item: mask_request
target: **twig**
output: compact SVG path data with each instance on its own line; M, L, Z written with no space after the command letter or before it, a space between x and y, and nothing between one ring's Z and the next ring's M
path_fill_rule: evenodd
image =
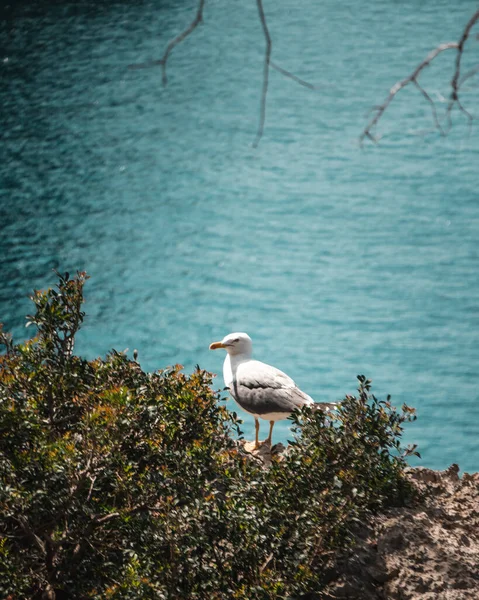
M200 23L203 21L203 12L205 0L199 0L199 3L195 17L189 26L185 30L172 40L169 43L161 60L162 68L162 79L163 85L167 84L166 66L169 55L175 46L182 42L187 36L191 34L198 25Z
M96 516L93 521L94 524L101 524L111 520L120 516L121 516L121 512L112 512L114 513L109 513L105 515L101 516Z
M147 504L143 504L125 510L122 512L118 511L104 515L95 515L92 519L91 523L93 526L107 522L115 518L122 516L128 516L142 512L154 512L159 510L159 507L151 506L145 505Z
M270 67L275 69L283 75L290 78L295 81L299 84L312 90L319 89L313 85L281 67L272 61L270 61Z
M463 114L467 117L469 124L468 136L469 135L470 135L474 118L472 114L462 105L461 101L457 97L456 102L456 103Z
M87 503L90 500L93 489L94 484L97 478L97 476L95 476L91 478L91 483L88 494L86 500Z
M388 96L384 102L376 108L376 114L369 122L363 131L360 137L360 144L362 144L366 136L374 142L377 141L371 131L378 122L391 102L399 91L412 82L417 84L422 94L422 89L417 82L417 78L423 69L427 66L441 53L446 50L458 48L458 44L454 42L447 43L442 44L429 53L425 59L418 65L411 75L396 83L391 89ZM429 97L430 102L434 105L433 99Z
M271 61L272 43L267 24L263 6L262 0L256 0L260 20L266 42L260 110L260 118L257 132L253 147L257 147L263 135L266 116L266 101L268 89L269 71L269 67L273 68L279 72L284 76L293 80L297 83L312 90L318 89L314 85L302 79L293 73L281 67L277 64ZM148 61L143 63L133 64L129 65L128 69L142 69L161 65L162 69L162 83L166 86L168 81L166 71L167 62L170 54L174 48L193 32L196 27L203 21L203 13L205 0L199 0L197 11L195 17L188 27L177 36L169 42L161 59Z
M412 82L422 94L426 100L430 103L434 121L435 125L442 135L444 135L444 131L439 121L435 104L433 100L423 87L419 83L416 79Z
M469 120L469 133L471 132L473 117L463 105L459 98L461 62L465 43L466 43L472 28L479 19L479 9L473 15L468 22L458 43L458 50L455 62L455 69L453 77L451 81L451 86L452 90L450 100L447 109L448 126L451 127L452 122L451 115L454 105L457 105L459 109Z
M23 530L32 541L35 544L42 554L46 555L46 548L45 544L41 539L32 529L29 524L27 520L24 516L18 516L16 519L20 524Z
M389 95L383 104L375 108L376 114L369 122L363 131L360 137L360 143L362 146L365 136L375 142L376 140L371 131L378 122L396 94L403 88L410 83L414 84L431 106L434 122L438 130L444 135L449 131L452 125L451 114L455 104L468 119L470 128L472 125L473 117L469 111L463 106L459 98L459 91L461 86L465 81L479 72L479 65L469 71L461 77L461 62L465 44L473 27L479 20L479 10L477 10L468 21L462 34L458 42L452 42L440 45L429 53L425 60L418 66L410 76L401 81L396 83L391 89ZM421 71L427 66L442 52L449 49L455 49L457 52L455 60L455 68L451 82L451 86L452 90L445 117L447 121L447 126L445 130L441 127L438 117L434 101L422 86L418 83L417 79Z
M465 81L471 78L478 73L479 73L479 65L476 65L476 66L472 68L459 78L458 87L461 88Z
M272 45L271 39L268 28L263 7L262 0L256 0L260 21L262 26L265 39L265 54L263 76L263 82L260 109L260 118L256 138L252 146L256 148L263 134L266 114L266 100L268 88L268 84L270 61Z
M199 2L196 14L193 20L187 28L169 42L161 59L142 63L129 65L129 69L140 69L160 65L162 66L162 82L165 87L168 81L166 71L167 61L170 54L174 48L193 32L198 25L203 22L203 13L205 2L205 0L199 0Z
M141 505L128 509L122 512L117 511L103 515L98 514L91 517L90 523L85 527L83 534L82 539L77 542L74 549L73 554L74 557L78 558L83 555L85 549L85 545L90 543L88 538L93 532L97 526L104 524L114 519L124 516L128 516L142 511L153 512L159 509L158 508L145 505Z
M452 90L450 104L449 102L448 111L452 110L452 107L456 101L461 110L470 117L468 112L464 110L458 99L461 63L464 47L472 28L479 19L479 9L472 16L468 22L460 39L457 46L458 51L456 57L454 74L451 83Z
M262 574L273 558L273 553L270 553L265 562L263 563L259 569L259 573Z

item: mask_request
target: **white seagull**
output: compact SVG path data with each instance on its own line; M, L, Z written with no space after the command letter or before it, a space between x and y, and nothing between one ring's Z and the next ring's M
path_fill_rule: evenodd
M230 333L219 342L214 342L209 346L210 350L225 349L227 353L223 367L223 373L224 381L234 399L242 409L253 415L255 422L255 450L261 446L258 440L259 432L259 417L270 422L269 437L262 443L271 445L273 427L275 422L286 418L295 410L307 405L329 410L335 407L336 403L315 403L311 397L300 390L288 375L274 367L259 361L252 359L252 339L245 333Z

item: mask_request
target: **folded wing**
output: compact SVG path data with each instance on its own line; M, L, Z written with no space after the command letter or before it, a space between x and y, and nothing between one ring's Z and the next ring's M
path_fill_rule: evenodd
M277 413L283 413L287 414L306 405L314 404L312 398L300 390L291 378L280 370L259 361L252 360L238 365L235 379L231 385L230 390L234 398L243 409L253 414L262 415Z

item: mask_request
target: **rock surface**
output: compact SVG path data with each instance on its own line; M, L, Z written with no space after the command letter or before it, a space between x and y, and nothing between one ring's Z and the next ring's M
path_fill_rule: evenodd
M459 469L456 464L445 471L435 471L425 468L408 469L408 474L423 498L413 506L391 509L385 513L376 516L358 532L356 546L339 558L330 568L324 600L479 600L479 474L458 476Z
M436 471L421 467L407 469L407 475L418 490L420 499L410 506L394 508L373 517L357 531L355 545L329 565L325 574L326 589L321 596L314 595L314 600L479 600L479 473L459 475L459 467L454 464L444 471ZM265 445L256 450L246 442L245 449L267 466L271 461L271 454L282 454L286 448L280 443L271 449Z

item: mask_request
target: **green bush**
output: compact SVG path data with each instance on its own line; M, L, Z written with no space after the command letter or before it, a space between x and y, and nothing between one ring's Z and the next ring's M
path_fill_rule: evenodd
M212 376L199 368L189 377L178 366L150 374L142 371L138 363L115 351L103 359L87 361L73 355L74 338L85 316L81 309L86 275L81 272L71 279L65 274L55 289L33 294L36 311L28 320L38 329L35 338L17 346L0 328L0 341L7 349L0 359L0 597L22 598L255 599L300 598L304 593L321 591L322 568L329 556L348 542L353 524L386 504L401 503L409 490L403 476L405 454L399 444L403 423L415 417L406 405L399 414L388 401L379 401L370 394L370 382L361 376L358 397L347 396L334 417L308 410L292 415L294 438L287 451L266 469L237 442L240 421L223 406L219 394L211 390Z

